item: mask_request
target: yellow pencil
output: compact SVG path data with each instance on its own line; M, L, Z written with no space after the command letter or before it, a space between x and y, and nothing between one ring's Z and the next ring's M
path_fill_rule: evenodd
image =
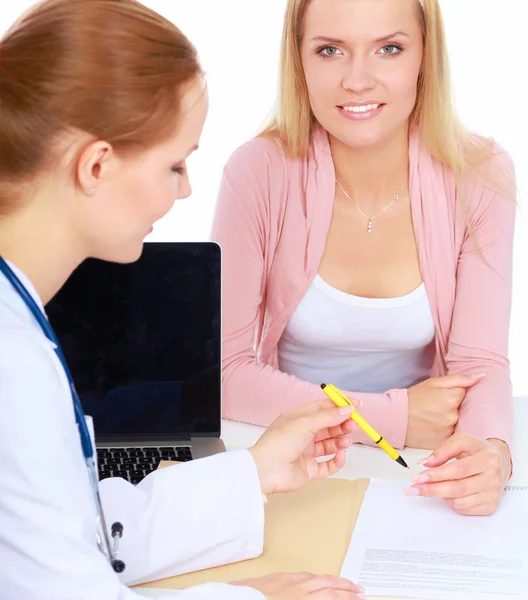
M370 425L362 418L356 409L350 416L366 434L382 449L394 460L407 469L408 465L396 450ZM352 403L339 389L331 384L321 384L321 388L333 403L340 408L352 405Z

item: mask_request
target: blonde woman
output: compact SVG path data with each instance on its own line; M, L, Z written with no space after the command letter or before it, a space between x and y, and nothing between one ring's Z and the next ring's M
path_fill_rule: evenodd
M511 473L512 401L507 351L510 314L512 249L515 215L514 175L511 160L495 143L466 131L457 119L452 104L443 24L438 0L288 0L285 18L279 95L274 116L262 134L236 151L224 170L212 235L224 249L224 417L265 426L281 412L322 397L321 382L332 382L363 402L363 414L394 445L434 449L426 470L405 493L444 498L459 514L487 515L495 511ZM360 432L353 440L369 443Z

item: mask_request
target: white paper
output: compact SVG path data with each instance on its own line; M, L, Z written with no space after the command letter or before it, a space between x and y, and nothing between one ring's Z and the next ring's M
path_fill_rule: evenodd
M174 598L175 590L167 590L152 588L133 588L133 592L139 596L153 598L162 598L165 596Z
M365 587L367 596L384 596L417 598L428 600L528 600L528 490L520 488L505 492L501 505L494 515L487 517L472 517L457 515L446 503L436 499L408 497L403 494L401 482L372 479L368 489L340 575Z

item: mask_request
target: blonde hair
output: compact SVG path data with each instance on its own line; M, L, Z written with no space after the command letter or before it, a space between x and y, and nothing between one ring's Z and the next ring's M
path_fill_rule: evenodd
M410 117L410 128L418 126L424 143L432 155L453 171L456 181L497 155L490 141L476 136L464 128L457 116L453 105L449 64L444 23L438 0L416 0L417 13L424 40L424 52L422 66L418 80L416 103ZM281 46L281 65L279 79L279 91L275 107L268 121L259 132L259 136L270 136L278 140L287 157L303 157L307 154L316 121L310 105L300 52L306 15L311 0L288 0L285 14ZM478 169L489 183L495 183L510 197L515 193L513 189L513 175L501 159L492 171Z

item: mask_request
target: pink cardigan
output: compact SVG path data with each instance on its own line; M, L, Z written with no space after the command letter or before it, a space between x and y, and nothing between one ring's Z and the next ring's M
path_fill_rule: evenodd
M224 170L211 237L223 247L223 418L265 426L288 409L325 397L319 386L278 371L278 343L288 322L316 274L323 254L335 195L334 168L327 134L320 128L315 133L306 159L286 159L272 139L256 138L234 152ZM431 157L417 133L410 135L410 195L421 268L436 327L436 355L431 377L455 373L488 375L467 393L456 429L484 438L498 438L512 445L513 413L508 355L515 203L470 180L462 188L482 253L492 268L483 262L469 236L451 171ZM404 447L408 417L408 398L406 389L394 389L382 394L347 393L363 400L362 415L397 448ZM354 441L371 443L361 431ZM511 160L506 154L506 162L513 171Z

